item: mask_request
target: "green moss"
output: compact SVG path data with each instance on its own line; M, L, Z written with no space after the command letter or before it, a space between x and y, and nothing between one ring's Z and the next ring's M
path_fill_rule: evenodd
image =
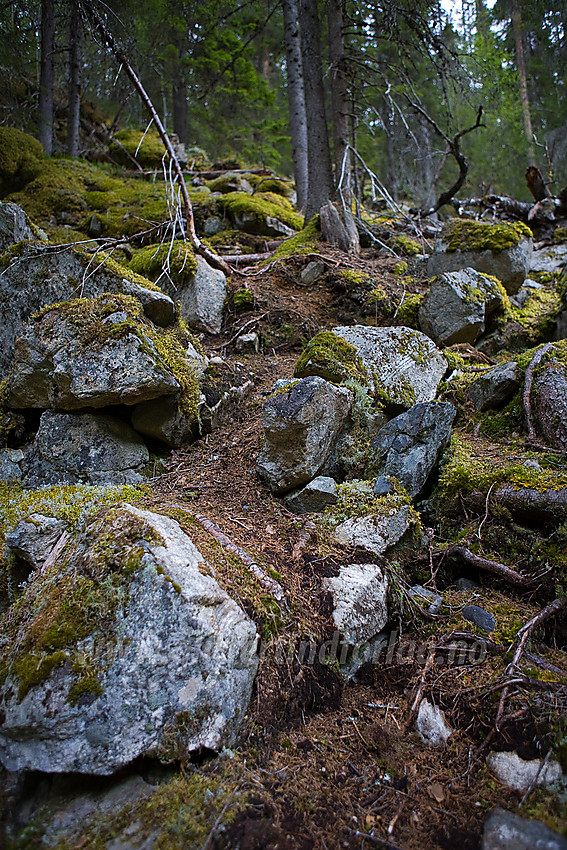
M317 252L317 243L320 236L319 221L319 216L315 215L310 221L302 230L294 236L284 241L266 264L293 256L302 256Z
M388 517L395 514L404 506L410 506L411 521L419 523L419 516L414 509L411 497L395 478L389 478L393 490L387 495L378 497L374 495L371 481L346 482L337 487L337 503L326 508L322 522L324 527L335 527L349 519L370 516Z
M286 181L282 179L273 177L263 177L259 175L246 174L245 176L257 192L269 193L289 198L293 195L293 185L290 181Z
M231 192L219 198L219 202L229 214L236 216L254 215L259 221L265 222L268 217L277 218L295 230L300 231L303 223L302 217L291 210L287 210L278 204L261 199L257 195L252 196L244 192Z
M408 269L408 265L406 261L401 261L396 263L393 268L393 272L396 276L400 277L406 274Z
M55 668L65 663L68 659L67 654L62 651L58 651L45 655L39 655L34 652L17 657L13 665L13 671L18 680L18 702L22 700L31 688L47 679Z
M562 307L560 293L552 289L541 289L537 290L530 290L528 297L520 309L510 307L505 318L519 323L527 332L526 344L531 345L547 340L552 336L557 316Z
M234 309L238 312L244 312L253 308L255 299L253 293L244 286L233 293L233 303Z
M445 226L442 236L443 241L447 243L447 251L479 251L488 250L499 252L515 246L524 239L532 237L532 232L526 225L520 222L492 225L466 220L453 219Z
M369 275L361 271L347 269L339 271L339 276L352 286L363 286L371 287L371 279Z
M136 252L128 265L131 270L158 283L161 278L165 276L181 286L188 285L193 281L197 268L197 262L193 251L188 242L177 240L172 243L154 244Z
M425 297L425 294L407 294L398 308L396 315L396 320L402 325L415 329L419 329L418 311Z
M287 198L280 194L273 192L263 191L255 194L254 197L265 201L283 209L289 212L293 212L293 208L291 203Z
M147 133L134 129L124 129L116 133L110 145L110 153L114 161L127 168L132 168L132 158L136 160L143 169L156 169L161 168L165 150L162 142L156 130L150 129Z
M301 378L310 375L317 375L329 381L339 384L350 378L354 379L363 384L367 384L368 380L365 368L354 346L330 331L322 331L316 335L308 342L297 363L294 370L294 376Z
M556 227L553 234L553 239L555 243L562 243L567 242L567 227Z
M16 191L34 179L40 172L44 165L44 155L42 145L34 138L16 128L0 127L0 198L4 198L6 194Z
M91 675L82 676L77 682L73 683L67 696L67 701L74 707L81 696L90 695L96 697L103 693L103 688L96 673Z
M392 247L406 256L414 256L421 253L422 249L420 244L414 240L404 235L399 235L392 240Z

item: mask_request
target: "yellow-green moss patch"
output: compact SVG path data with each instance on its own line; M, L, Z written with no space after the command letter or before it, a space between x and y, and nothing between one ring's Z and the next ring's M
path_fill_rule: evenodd
M520 222L492 225L466 220L454 219L446 225L441 238L447 244L447 252L462 251L479 251L488 250L499 252L515 246L524 239L532 237L532 233L528 226Z
M4 197L7 193L15 191L31 181L39 174L44 164L44 155L42 146L35 138L15 128L0 127L0 198Z
M315 215L309 222L300 232L286 240L283 243L266 263L271 262L293 256L301 256L310 254L317 251L317 244L320 237L319 216Z
M309 375L317 375L327 380L338 384L350 378L364 384L368 383L366 370L355 347L331 331L322 331L314 336L307 344L296 364L293 376L300 377L305 377Z
M163 276L171 279L175 284L186 285L192 282L197 270L197 264L194 253L189 243L176 239L173 243L169 242L151 245L136 252L128 266L131 270L158 283Z
M110 147L110 154L117 163L127 168L132 168L134 159L143 169L156 169L161 167L163 157L166 152L158 132L152 129L145 133L135 129L123 129L116 133Z
M253 215L260 221L265 222L268 217L276 218L295 230L300 231L304 222L301 216L291 210L287 210L279 204L274 203L264 200L256 195L252 196L244 192L231 192L218 199L220 203L228 213L237 216Z

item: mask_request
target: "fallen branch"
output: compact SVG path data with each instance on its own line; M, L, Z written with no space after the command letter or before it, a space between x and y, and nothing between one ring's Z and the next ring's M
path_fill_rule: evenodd
M494 574L504 579L509 583L515 586L522 587L530 586L542 577L538 575L536 578L524 576L504 564L477 555L466 547L455 545L444 550L443 554L450 555L456 555L460 557L467 563L475 567L480 570Z
M533 382L534 371L541 362L545 355L553 349L552 343L546 343L535 354L527 368L525 374L525 380L523 396L523 403L528 431L528 440L533 441L537 440L534 426L532 421L530 396Z
M506 668L505 675L509 677L513 675L523 654L528 640L535 628L547 619L555 615L567 607L567 598L563 598L555 600L544 608L533 617L520 629L514 642L515 648L514 654L511 661ZM501 722L504 714L505 706L508 696L511 683L507 682L503 688L495 722L495 729L499 731Z

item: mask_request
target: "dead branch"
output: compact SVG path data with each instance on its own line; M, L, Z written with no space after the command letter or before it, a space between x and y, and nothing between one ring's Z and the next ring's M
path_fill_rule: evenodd
M521 658L528 640L535 628L551 616L554 616L562 610L567 607L567 598L564 598L555 600L544 608L533 617L520 629L514 642L515 648L514 654L511 661L506 668L505 675L509 677L513 676ZM501 722L504 714L505 706L508 696L511 683L507 682L503 688L495 722L495 729L499 731Z
M231 275L231 269L223 260L208 247L204 245L196 234L192 206L184 178L183 172L168 135L156 110L140 79L135 72L123 48L120 47L102 19L89 0L83 0L82 4L86 14L94 30L99 33L119 64L123 67L152 119L154 123L170 159L175 178L179 183L183 204L186 232L190 242L196 252L205 258L210 265L223 271L226 275Z
M459 168L459 174L457 179L451 187L440 195L434 206L426 210L419 211L419 215L426 216L431 215L448 203L463 186L468 172L468 162L460 148L460 142L463 137L478 128L487 126L481 120L483 112L483 106L478 107L475 124L459 132L451 139L419 104L413 101L406 95L408 102L412 108L419 112L448 145L448 152L456 161Z
M532 422L530 397L532 388L534 371L541 362L545 355L553 349L552 343L547 343L538 350L527 367L525 374L525 380L523 396L523 402L528 430L528 439L531 441L536 440L536 436L535 429Z
M538 168L532 165L527 168L526 175L526 182L528 187L536 202L543 200L551 196L540 171Z
M502 578L514 586L523 587L531 586L537 580L532 577L526 577L517 572L504 564L477 555L466 547L455 545L444 550L443 554L450 555L456 555L460 557L467 563L482 571L489 572Z

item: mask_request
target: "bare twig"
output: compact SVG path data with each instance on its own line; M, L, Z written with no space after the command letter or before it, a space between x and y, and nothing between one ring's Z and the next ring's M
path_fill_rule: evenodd
M537 367L541 362L545 355L553 349L552 343L546 343L535 354L527 368L525 374L525 380L523 396L523 403L528 431L528 440L536 440L536 435L532 420L531 411L531 403L530 399L534 372Z
M504 579L514 586L525 587L534 584L540 577L525 577L511 568L503 564L480 556L475 554L469 549L463 546L454 545L443 551L448 555L457 555L462 558L465 562L483 571L492 573Z

